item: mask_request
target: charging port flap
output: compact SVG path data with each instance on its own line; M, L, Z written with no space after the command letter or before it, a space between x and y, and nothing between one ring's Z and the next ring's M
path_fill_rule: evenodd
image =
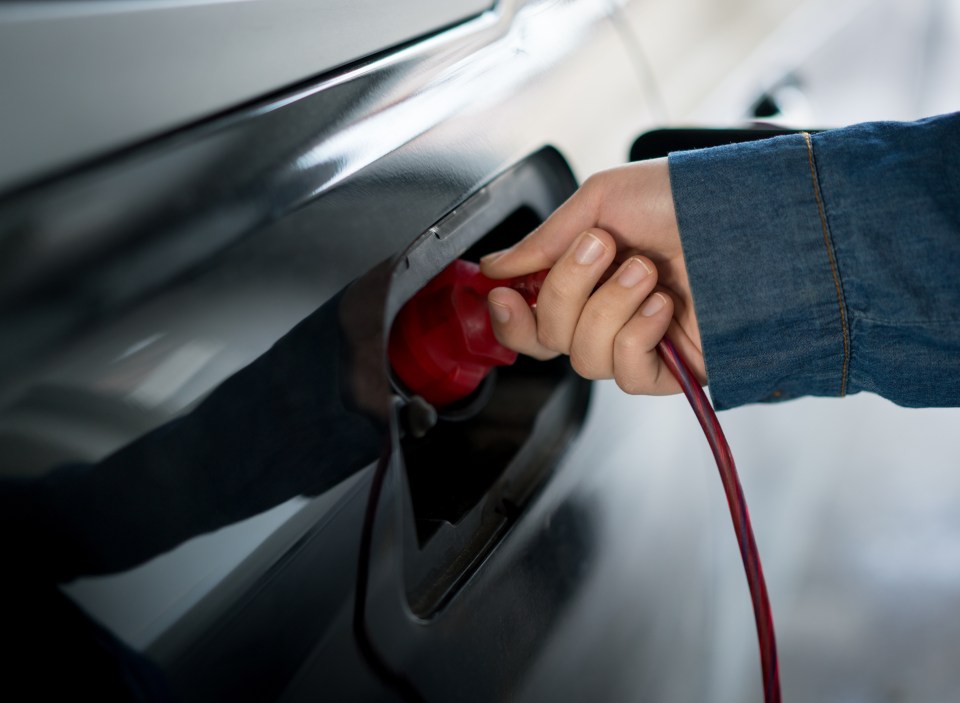
M506 535L532 497L541 488L579 428L589 401L590 384L573 373L565 357L546 362L520 358L514 365L498 368L472 396L450 408L439 408L437 424L425 432L407 432L394 446L394 459L402 470L403 576L408 605L415 615L425 619L435 615ZM502 174L428 230L397 261L386 306L390 323L405 302L457 257L475 261L485 254L511 245L531 231L575 190L576 182L559 153L545 149Z

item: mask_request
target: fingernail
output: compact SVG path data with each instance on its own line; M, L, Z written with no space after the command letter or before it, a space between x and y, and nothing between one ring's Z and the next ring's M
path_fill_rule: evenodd
M501 257L512 249L512 247L506 249L490 253L480 258L480 263L490 263Z
M630 288L634 286L654 271L642 259L630 258L622 268L617 278L617 282L624 288Z
M589 232L585 232L581 237L574 254L574 258L577 263L583 265L588 265L597 261L603 254L606 248L602 242L596 236Z
M490 300L488 306L492 317L497 321L501 323L505 323L509 321L511 313L509 308L505 305Z
M666 305L666 300L663 295L659 293L654 293L641 308L641 315L647 317L651 317L660 311Z

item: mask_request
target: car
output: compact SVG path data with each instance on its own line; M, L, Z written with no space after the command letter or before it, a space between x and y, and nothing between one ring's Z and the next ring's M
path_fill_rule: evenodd
M4 547L21 557L4 597L32 648L23 659L42 673L31 685L80 688L133 699L232 700L744 700L760 690L752 625L735 543L708 453L684 399L627 398L610 383L586 383L562 360L503 368L468 402L433 416L390 379L385 340L399 308L451 261L491 252L524 237L592 173L626 161L639 137L662 127L738 126L757 119L793 127L831 127L867 113L858 94L838 90L831 69L848 46L868 46L885 17L907 18L903 53L920 44L928 15L909 3L824 3L683 3L527 0L414 0L398 3L278 2L51 3L0 7L0 337L0 470L8 485L43 485L50 476L115 467L107 501L90 492L47 516L100 534L79 573L68 561L82 552L7 512ZM956 481L955 411L910 414L873 398L801 401L779 409L743 408L721 417L743 471L779 626L787 696L922 693L936 699L956 685L953 671L923 678L932 648L911 649L920 625L949 642L950 562ZM250 459L236 449L265 427L270 441L348 443L351 434L335 423L288 436L297 419L256 403L249 370L277 349L316 354L316 364L280 378L299 398L323 395L312 382L337 372L342 342L363 379L376 383L377 433L362 461L338 448L306 466L282 454L256 457L257 472L241 499L223 487L248 479L228 471ZM172 462L156 442L215 407L228 422L212 433L220 447L197 464ZM888 118L916 113L907 75L884 86ZM208 469L229 456L222 483L204 493ZM664 153L690 132L658 131ZM902 471L917 446L927 447L909 480ZM147 476L148 457L171 469ZM892 633L905 639L874 647L875 638Z

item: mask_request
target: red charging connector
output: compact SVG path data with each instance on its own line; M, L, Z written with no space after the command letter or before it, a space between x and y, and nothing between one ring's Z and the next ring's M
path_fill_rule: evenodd
M495 280L482 275L477 264L457 259L407 302L395 318L389 341L389 358L396 377L413 394L419 395L434 406L443 407L464 399L476 390L493 367L514 364L518 354L503 346L496 340L488 313L487 294L496 287L506 286L516 289L530 305L534 303L548 271L544 271L513 279Z

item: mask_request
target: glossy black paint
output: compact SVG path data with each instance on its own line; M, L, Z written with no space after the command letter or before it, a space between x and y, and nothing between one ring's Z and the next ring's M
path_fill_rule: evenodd
M5 99L0 103L0 189L19 186L53 172L62 171L119 146L133 146L139 142L237 108L270 92L362 59L412 44L492 9L492 0L407 0L387 5L371 0L277 0L268 4L231 0L192 2L164 1L143 3L3 3L0 7L0 81Z
M502 168L545 144L535 125L510 124L511 109L502 105L490 124L464 124L478 105L517 102L513 94L565 55L555 49L542 58L523 46L531 27L550 25L532 16L542 10L505 3L498 16L487 15L405 50L135 150L67 178L0 197L0 321L16 343L4 348L3 369L11 369L50 345L59 344L96 319L113 315L210 261L215 255L253 235L277 238L299 226L328 226L329 264L316 272L342 285L413 238ZM605 17L602 7L556 11L571 55ZM556 92L554 87L539 86L530 92ZM633 77L622 76L621 85L629 88ZM309 203L312 213L297 214ZM336 191L348 179L350 188Z
M501 175L417 239L409 248L352 284L337 307L351 364L343 368L355 396L351 402L390 427L383 437L386 485L376 504L368 505L368 490L354 491L267 571L244 598L226 608L213 627L177 645L169 635L154 650L178 695L187 701L220 698L264 699L280 695L296 667L310 655L299 677L317 677L348 690L384 683L381 676L357 677L356 622L345 617L352 595L363 598L361 631L365 646L377 653L365 662L375 673L380 660L399 670L430 698L446 699L467 683L484 700L514 686L564 597L542 583L551 602L533 605L525 580L511 585L515 606L502 602L489 582L474 579L480 567L524 516L526 506L544 484L583 420L590 385L570 372L565 362L547 368L533 363L505 371L486 406L473 418L442 419L426 439L439 446L417 450L400 438L402 402L391 389L384 362L386 334L399 307L448 262L472 248L520 207L545 216L573 191L574 182L557 153L547 149ZM457 472L471 470L470 461L491 462L489 484L480 490L455 522L434 525L429 534L417 535L419 526L432 519L414 499L416 479L439 466L455 479ZM464 625L483 628L508 614L503 609L521 606L527 618L522 639L512 635L508 658L471 680L453 664L459 657L489 658L488 638L464 637ZM356 551L336 551L358 528L356 521L365 510L375 510L367 550L361 553L363 592L353 593ZM395 661L397 647L417 658L399 665ZM308 572L319 568L323 581L314 589L306 586L317 579ZM557 545L566 552L578 543ZM516 428L516 417L530 415ZM437 665L450 676L436 676ZM316 695L310 683L305 695ZM458 457L463 450L476 456Z
M536 206L540 219L572 189L575 175L620 161L646 117L645 96L606 3L502 3L498 11L399 52L343 72L30 188L0 197L0 325L4 339L0 364L0 442L13 449L0 460L4 474L40 472L65 459L95 461L139 434L192 408L211 388L261 353L298 321L360 275L374 287L344 307L354 357L378 371L364 376L375 388L370 411L391 420L391 442L400 442L394 406L387 403L382 335L396 309L428 276L486 232L480 225L466 239L443 240L444 218L470 197L483 202L483 186L535 153L547 196L534 203L525 195L494 217L495 207L477 209L494 226L518 205ZM534 664L558 635L565 613L588 595L594 566L610 556L602 541L602 494L576 491L582 466L553 464L529 486L515 487L524 502L473 555L415 615L410 598L427 568L404 561L414 539L402 470L390 471L374 537L367 616L371 637L389 664L405 672L429 700L539 699ZM354 580L369 473L307 503L277 526L244 527L255 534L238 564L162 630L128 631L82 584L70 587L85 606L158 664L183 699L392 699L357 651L351 625ZM570 380L551 410L559 432L549 447L559 452L582 417L585 397ZM199 345L215 349L196 373L145 393L170 357ZM396 255L438 225L441 250L412 249L410 276L390 278L375 265ZM588 118L596 105L615 102L633 107L598 131ZM178 549L155 562L162 574L192 573L182 553ZM132 575L99 586L139 603ZM582 652L603 671L623 668L614 652ZM26 437L9 430L28 412L37 420ZM603 606L619 611L629 604L611 600ZM603 65L603 80L585 67Z

